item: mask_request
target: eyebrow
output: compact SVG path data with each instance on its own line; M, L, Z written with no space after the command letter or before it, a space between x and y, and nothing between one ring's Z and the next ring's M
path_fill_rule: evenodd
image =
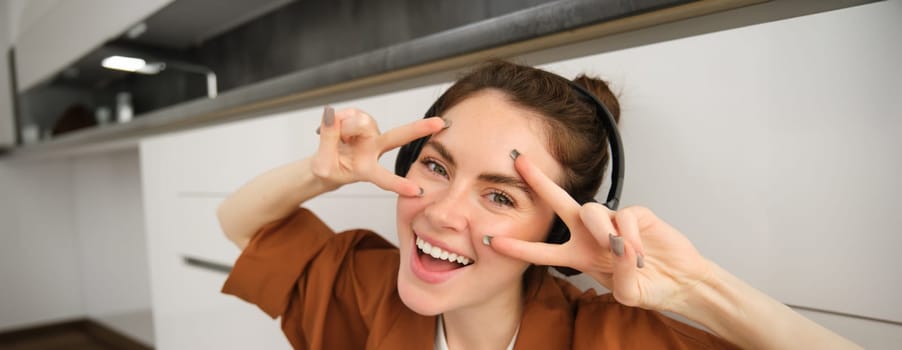
M532 192L530 188L524 181L519 178L501 174L488 173L480 174L478 178L483 181L493 183L515 187L524 192L528 196L530 200L533 200Z
M486 182L509 186L515 187L524 192L528 196L530 200L533 200L533 193L528 184L524 182L521 178L504 174L494 173L483 173L478 176L479 180ZM457 165L456 164L453 157L444 145L437 141L433 140L429 140L426 145L432 148L453 167Z
M443 158L452 166L456 166L455 160L448 150L442 144L437 141L430 139L426 145L431 147Z

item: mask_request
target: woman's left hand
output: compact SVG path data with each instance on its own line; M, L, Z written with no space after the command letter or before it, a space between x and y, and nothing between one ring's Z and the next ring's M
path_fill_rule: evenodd
M699 254L685 236L644 207L629 207L614 212L599 203L580 204L530 162L527 156L521 155L515 161L515 168L538 196L547 202L569 228L571 236L569 241L561 245L536 242L529 242L506 237L496 237L491 240L491 246L495 251L521 260L540 265L571 267L589 275L611 291L616 299L622 304L656 310L669 310L674 302L684 300L696 284L705 279L711 269L711 263Z

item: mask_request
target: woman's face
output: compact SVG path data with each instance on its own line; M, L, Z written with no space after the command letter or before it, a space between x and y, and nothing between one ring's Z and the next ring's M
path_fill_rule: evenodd
M449 128L434 135L423 148L407 176L425 190L422 197L400 197L397 206L397 218L401 260L398 281L399 294L406 305L419 314L432 315L460 309L508 304L520 296L522 275L529 264L496 253L482 242L484 235L515 237L527 241L543 241L550 227L554 214L549 205L532 193L514 168L510 152L515 149L522 153L553 179L562 179L562 169L546 148L547 143L543 122L535 113L512 104L498 91L484 90L466 99L447 111L443 116L452 123Z

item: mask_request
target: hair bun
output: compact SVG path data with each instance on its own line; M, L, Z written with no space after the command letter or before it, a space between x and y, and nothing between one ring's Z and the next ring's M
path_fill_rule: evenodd
M609 85L606 81L581 74L572 81L584 88L596 96L609 110L618 124L620 120L620 106L617 98L610 89Z

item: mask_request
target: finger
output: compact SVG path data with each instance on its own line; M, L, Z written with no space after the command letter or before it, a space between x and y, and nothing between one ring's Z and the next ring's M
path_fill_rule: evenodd
M514 150L511 157L515 157L515 167L519 173L530 187L536 192L539 197L548 202L551 207L561 218L568 227L578 227L580 204L574 199L562 188L546 175L525 156Z
M423 190L419 185L408 179L397 175L377 165L370 173L368 180L377 186L385 190L394 192L402 196L406 196L410 197L423 195Z
M638 269L635 263L636 252L631 245L626 244L623 256L615 257L613 276L613 283L614 289L612 290L616 299L622 304L629 306L638 306L641 300L641 292L638 282Z
M341 129L340 136L342 141L346 143L350 143L352 139L363 137L375 137L379 135L379 130L375 119L365 112L353 108L351 109L346 109L336 112L336 119L341 120Z
M320 140L317 152L317 161L314 165L314 171L324 175L328 173L334 163L337 162L339 143L339 132L341 122L336 118L332 107L325 106L320 127Z
M555 266L571 266L569 259L569 255L562 252L563 246L558 244L552 244L541 242L530 242L508 237L499 236L490 239L490 247L495 251L501 254L520 260L538 265Z
M617 231L614 226L612 219L615 213L603 205L595 202L591 202L582 206L579 213L580 218L585 226L603 249L610 249L610 240L609 236Z
M627 245L631 246L636 253L636 257L635 264L641 268L644 264L644 250L642 240L640 234L637 216L634 213L636 207L629 207L616 212L614 219L621 235L625 241Z
M383 152L402 146L412 141L425 136L433 134L441 130L445 127L446 123L444 119L437 117L431 117L403 125L388 131L380 137L379 145Z

